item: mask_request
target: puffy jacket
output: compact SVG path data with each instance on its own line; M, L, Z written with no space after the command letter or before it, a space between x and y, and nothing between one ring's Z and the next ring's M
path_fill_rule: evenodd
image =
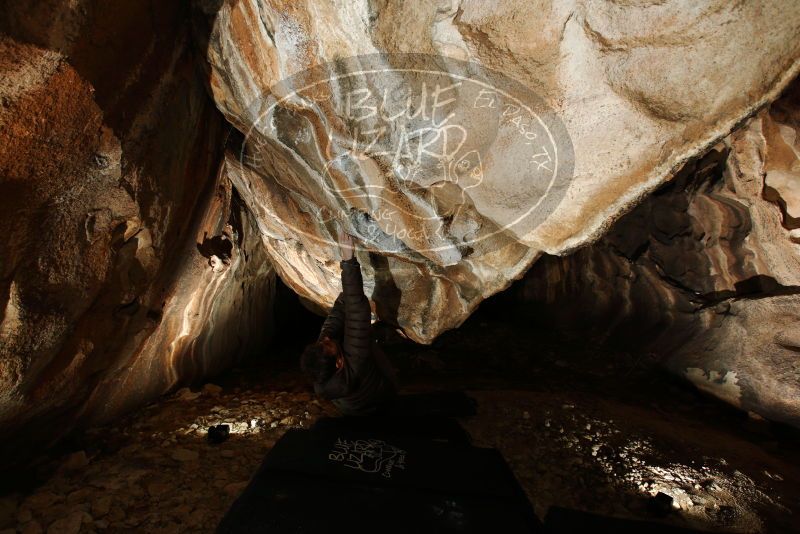
M315 384L315 391L321 396L331 400L343 414L357 415L373 413L394 396L395 392L394 376L387 359L376 343L372 335L370 304L363 290L363 281L359 263L355 257L350 260L340 262L342 290L321 329L319 338L326 336L339 342L344 354L344 365L324 384Z

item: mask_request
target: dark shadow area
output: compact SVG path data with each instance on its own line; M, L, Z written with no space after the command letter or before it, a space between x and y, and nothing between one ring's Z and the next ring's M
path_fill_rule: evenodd
M205 234L202 242L197 244L197 248L201 255L209 259L213 256L217 256L221 261L229 261L233 247L233 243L224 236L209 236Z
M275 315L277 337L275 347L277 354L277 358L269 357L270 363L274 361L293 366L297 361L292 354L293 350L299 358L301 348L317 339L324 318L308 310L302 303L299 297L286 285L279 279L276 289L275 308L281 312Z

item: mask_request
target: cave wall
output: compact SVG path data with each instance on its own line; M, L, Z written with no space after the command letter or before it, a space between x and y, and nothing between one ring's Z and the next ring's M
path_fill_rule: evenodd
M6 5L0 13L0 254L0 427L44 444L75 426L105 421L178 386L215 373L250 355L264 353L272 336L272 302L277 274L312 306L329 307L340 290L335 229L341 225L360 240L359 256L376 315L423 343L460 324L486 298L526 275L519 290L526 302L542 304L565 327L585 327L601 338L626 338L655 352L664 365L729 402L771 418L798 424L798 278L798 87L765 110L797 73L800 54L800 6L777 1L742 2L673 0L650 5L594 2L477 2L356 2L341 4L272 1L120 2L49 0ZM263 105L293 89L313 67L352 56L397 70L411 53L454 58L436 75L447 77L468 63L476 80L502 74L508 87L523 88L546 123L561 134L564 179L546 212L530 226L507 225L507 209L538 188L516 181L521 153L503 132L509 122L472 120L481 145L480 188L450 178L437 181L423 164L422 181L403 179L377 155L330 173L330 147L355 141L340 107L287 104L286 127L272 130L257 121ZM302 145L286 137L301 119L307 122ZM374 216L399 202L409 210L392 219ZM334 177L339 187L331 193L325 186ZM392 130L384 142L402 143ZM229 142L228 123L240 132ZM429 224L442 231L420 233Z
M6 435L26 436L40 445L67 432L73 425L102 422L182 384L219 371L246 355L263 351L271 336L271 299L276 278L252 219L221 171L226 124L208 96L207 83L194 49L188 4L180 2L51 1L6 3L0 12L0 234L0 426ZM4 448L22 449L11 439L3 440Z
M556 325L582 333L594 342L621 342L650 352L667 368L723 400L762 416L800 426L800 215L800 138L800 82L793 83L785 95L700 158L685 166L672 180L618 221L600 241L567 257L546 257L536 264L515 289L522 300L548 310Z

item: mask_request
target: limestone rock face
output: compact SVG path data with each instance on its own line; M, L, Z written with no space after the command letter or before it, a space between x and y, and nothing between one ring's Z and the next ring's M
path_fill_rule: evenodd
M673 180L616 223L602 240L566 258L545 257L527 273L521 288L525 300L545 304L561 325L591 332L596 337L628 341L639 350L649 348L665 366L707 391L746 410L800 427L800 284L800 222L793 214L800 177L800 83L795 82L780 99L714 148L699 161L686 166Z
M77 421L102 421L167 391L175 385L221 369L253 347L262 347L269 336L269 310L275 276L249 216L219 170L225 123L211 102L192 54L188 12L174 3L109 3L88 1L25 3L4 7L0 16L0 206L0 404L0 426L7 437L12 429L24 429L43 442L68 430Z
M800 5L776 0L736 3L723 0L647 2L481 0L323 3L314 0L201 2L211 23L207 52L213 96L221 112L245 137L226 167L236 188L257 219L260 233L281 277L301 295L324 307L331 305L338 291L337 252L331 241L339 224L363 243L359 254L377 315L402 327L410 337L423 343L460 324L481 301L521 277L541 254L564 255L602 236L617 218L670 178L681 166L727 136L738 123L774 99L798 71L800 52ZM784 200L786 215L797 218L797 189L786 167L771 170L767 186ZM500 97L492 115L479 86ZM449 126L463 126L463 144L449 137ZM414 103L405 115L391 114L410 100ZM442 97L438 121L431 98Z

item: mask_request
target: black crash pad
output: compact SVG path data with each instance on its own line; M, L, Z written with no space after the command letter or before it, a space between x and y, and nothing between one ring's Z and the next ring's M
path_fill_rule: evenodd
M290 430L275 445L244 492L234 503L218 527L218 533L375 533L553 533L619 533L682 534L694 531L664 524L615 518L551 506L542 527L506 462L496 450L472 447L468 435L453 418L434 417L345 417L320 419L310 430Z
M451 419L331 418L322 420L310 430L290 430L274 446L249 485L233 505L218 527L220 533L278 532L297 533L335 532L432 533L540 532L540 526L527 499L501 455L496 450L472 447L460 426Z

